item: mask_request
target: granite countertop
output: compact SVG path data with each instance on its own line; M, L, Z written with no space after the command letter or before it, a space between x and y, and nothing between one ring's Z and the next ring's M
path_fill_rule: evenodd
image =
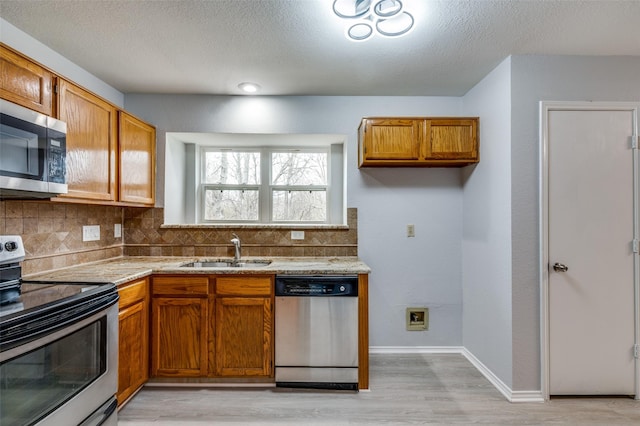
M48 272L24 276L24 280L80 282L111 282L117 285L154 274L367 274L371 271L369 267L357 257L295 257L287 258L283 257L261 258L243 257L242 261L271 260L270 264L266 266L254 266L250 264L242 268L228 267L208 268L180 267L186 263L216 260L232 260L227 258L169 257L148 257L144 256L132 257L115 258L76 266Z

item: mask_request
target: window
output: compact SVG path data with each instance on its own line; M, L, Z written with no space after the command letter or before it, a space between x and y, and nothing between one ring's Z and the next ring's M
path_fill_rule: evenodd
M285 149L278 147L242 148L230 149L203 147L201 151L201 168L202 172L200 198L202 222L251 222L274 223L327 223L329 218L330 182L329 173L331 156L328 148Z

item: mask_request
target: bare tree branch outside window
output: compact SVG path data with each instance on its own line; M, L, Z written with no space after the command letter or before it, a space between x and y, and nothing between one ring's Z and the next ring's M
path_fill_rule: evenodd
M228 150L214 149L203 151L202 194L202 216L205 221L258 221L271 211L271 221L282 222L325 222L327 218L328 164L329 158L327 150L281 150L266 148L252 150ZM262 167L268 167L271 182L261 182ZM261 158L269 158L269 164L261 165ZM268 199L269 206L260 206L260 202ZM269 153L266 157L261 157L262 149ZM269 196L261 197L261 190Z

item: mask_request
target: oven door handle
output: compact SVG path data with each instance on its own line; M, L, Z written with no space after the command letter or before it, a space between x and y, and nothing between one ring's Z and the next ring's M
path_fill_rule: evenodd
M3 324L0 330L0 352L6 351L18 346L24 345L41 337L78 322L110 307L118 301L119 297L118 292L112 292L89 300L79 305L55 310L55 309L50 312L43 312L38 316L27 321L9 321Z
M82 422L79 426L100 426L106 423L115 412L117 407L117 401L114 397L104 404L95 412Z

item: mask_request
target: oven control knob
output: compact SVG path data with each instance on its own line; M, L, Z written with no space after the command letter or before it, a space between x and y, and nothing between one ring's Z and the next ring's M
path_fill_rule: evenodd
M4 247L7 251L12 252L10 251L15 251L18 247L17 243L14 241L9 241L4 244Z
M345 290L345 286L341 285L339 288L340 292L344 292Z

